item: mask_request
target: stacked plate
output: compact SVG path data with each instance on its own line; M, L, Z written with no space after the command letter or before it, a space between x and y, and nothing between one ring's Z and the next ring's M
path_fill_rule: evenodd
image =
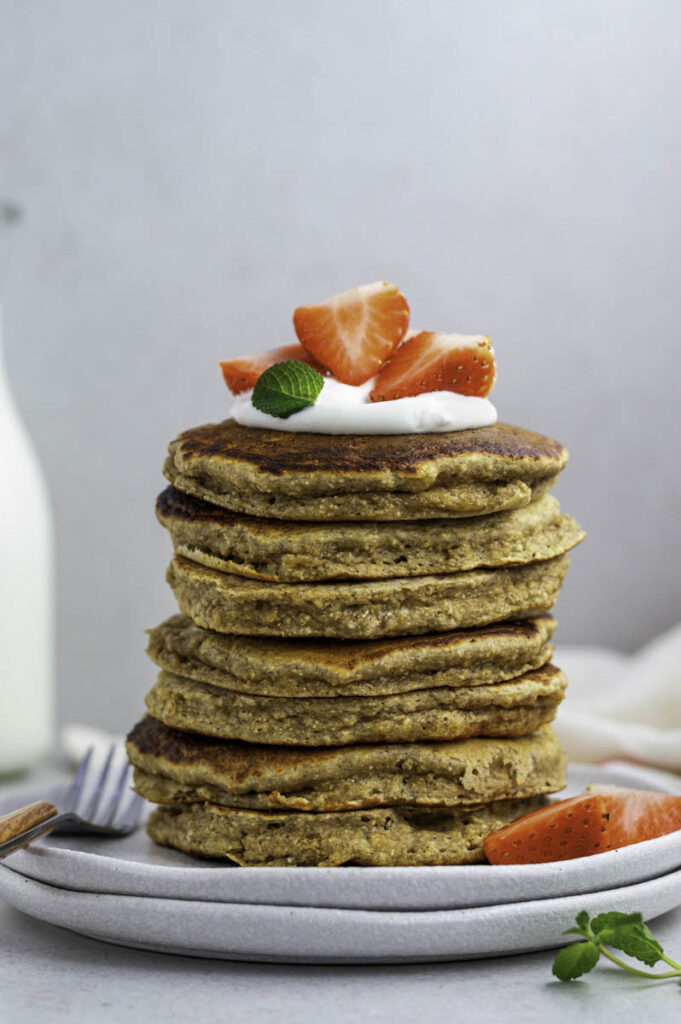
M49 837L10 857L0 865L0 896L32 916L97 939L151 950L224 959L321 963L415 962L489 957L559 946L579 910L640 912L649 920L681 903L681 832L601 855L554 864L499 867L480 865L389 868L228 868L223 861L188 861L181 853L154 845L141 830L122 841L77 837ZM603 767L571 765L568 793L580 791L590 780L681 793L681 782L665 774L630 766ZM30 799L51 794L14 791L2 796L0 813Z

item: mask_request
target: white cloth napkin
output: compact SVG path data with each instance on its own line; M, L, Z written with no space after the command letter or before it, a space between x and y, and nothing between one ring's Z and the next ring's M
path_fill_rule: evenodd
M91 762L92 767L96 767L105 760L112 743L117 744L123 750L124 736L113 735L91 726L78 724L68 724L61 729L59 737L59 752L71 767L77 767L88 750L93 747L93 754Z
M569 684L565 700L558 712L556 729L571 760L592 762L615 758L626 759L681 773L681 623L632 655L625 655L602 648L558 647L553 660L565 672Z

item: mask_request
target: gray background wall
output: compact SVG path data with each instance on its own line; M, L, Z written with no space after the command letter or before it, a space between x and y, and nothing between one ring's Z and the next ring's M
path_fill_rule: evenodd
M302 2L3 0L0 42L0 198L23 209L22 220L0 226L0 279L8 363L16 395L41 455L53 493L59 557L59 663L62 716L123 728L132 722L153 676L141 632L174 608L163 578L170 545L152 515L165 444L185 426L223 417L229 402L216 365L219 358L290 341L293 306L366 280L393 279L406 291L416 325L492 335L501 371L494 398L503 417L556 436L571 448L572 462L558 488L564 504L589 531L558 606L563 641L633 648L680 618L678 430L681 223L680 4L646 0L456 2L355 0Z

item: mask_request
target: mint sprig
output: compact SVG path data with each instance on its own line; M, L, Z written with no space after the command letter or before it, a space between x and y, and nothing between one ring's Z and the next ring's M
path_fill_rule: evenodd
M592 970L602 955L626 972L641 977L660 980L674 978L681 980L681 965L667 957L661 945L645 924L640 913L607 912L597 915L592 921L586 911L581 911L576 918L576 924L563 934L578 934L582 940L560 950L553 961L552 973L561 981L573 980ZM662 960L674 969L663 973L653 973L636 968L625 962L609 950L606 946L616 949L650 967Z
M305 408L314 405L324 385L324 377L307 364L296 360L287 360L273 365L263 372L255 384L252 397L252 403L256 409L270 415L284 419Z

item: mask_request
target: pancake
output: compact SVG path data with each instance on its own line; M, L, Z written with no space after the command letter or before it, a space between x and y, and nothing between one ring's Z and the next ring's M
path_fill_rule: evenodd
M255 579L281 582L402 577L457 572L475 568L522 564L563 555L586 536L573 519L561 513L557 498L547 494L525 508L482 517L406 522L290 523L238 515L187 495L170 486L159 496L155 509L160 523L169 530L176 553L215 569Z
M257 581L213 570L180 556L173 557L167 576L181 611L200 626L220 632L261 636L300 637L310 636L367 639L421 634L482 625L512 617L531 617L552 608L569 565L569 556L564 556L519 567L474 570L448 575L438 575L354 583L273 583Z
M321 813L383 806L467 806L554 792L565 786L564 756L552 727L546 726L520 738L468 739L455 742L370 745L322 748L284 747L217 741L168 728L148 716L134 727L127 739L128 756L135 767L135 789L152 802L168 804L206 802L250 810L282 810Z
M147 832L155 842L193 854L227 859L245 867L334 866L350 863L368 866L393 866L470 864L485 860L482 843L486 835L543 804L540 797L526 800L506 801L468 809L385 808L318 814L288 812L276 813L234 809L207 803L156 808L148 820Z
M484 686L417 690L388 696L313 698L269 697L244 694L162 672L145 700L149 713L165 725L209 736L257 743L317 746L362 743L450 740L474 736L517 736L529 733L553 719L567 684L563 673L552 664L510 681Z
M484 685L510 679L542 666L549 661L554 647L549 643L557 623L550 615L468 630L381 641L338 641L286 640L232 636L202 629L185 616L175 615L150 631L147 653L155 664L173 674L241 693L296 697L376 696L430 688Z
M285 520L332 521L364 519L389 520L474 516L523 507L550 488L567 461L568 453L558 442L524 429L506 424L441 434L371 435L327 435L283 432L244 427L230 420L189 429L171 443L163 472L176 489L239 513Z

